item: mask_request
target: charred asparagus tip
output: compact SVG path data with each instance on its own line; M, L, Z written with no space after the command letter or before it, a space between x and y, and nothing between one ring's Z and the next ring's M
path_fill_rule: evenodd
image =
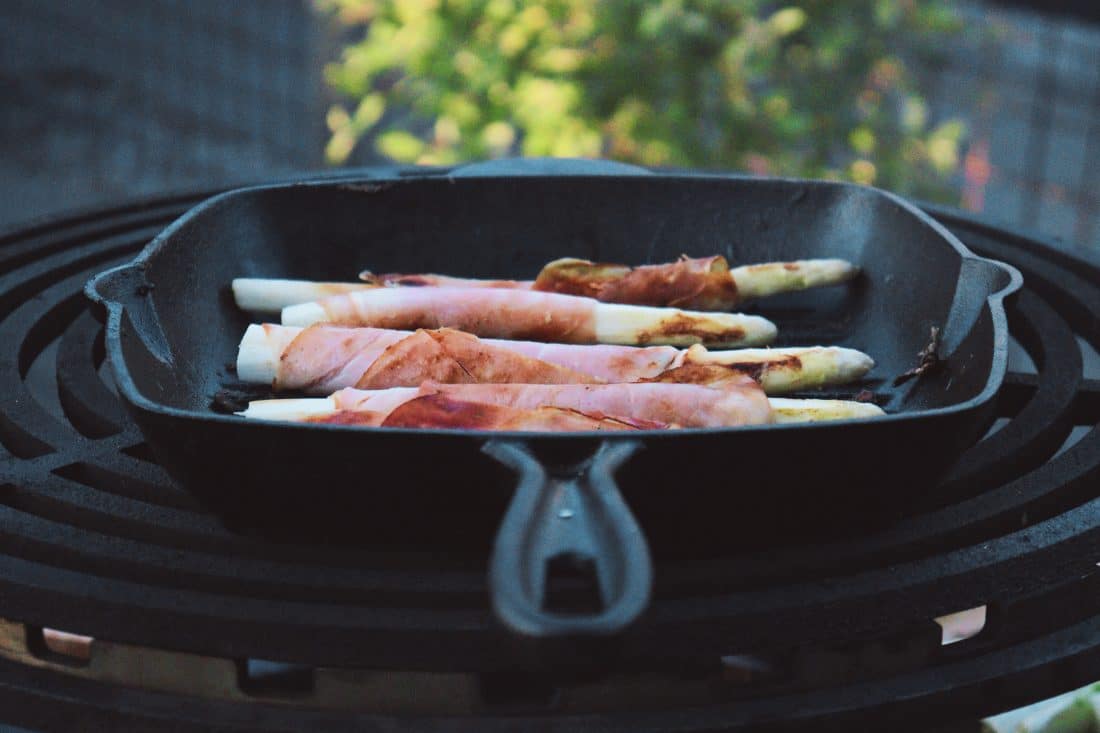
M767 393L772 395L858 381L874 367L874 361L870 356L857 350L841 347L796 347L718 351L696 346L688 350L685 357L685 363L708 364L752 368Z
M777 327L771 321L759 316L731 313L684 311L680 309L606 303L600 302L595 307L594 329L598 343L633 345L659 345L688 346L701 342L714 347L732 347L765 345L774 340L777 334Z
M736 284L739 295L745 300L749 300L781 293L840 284L849 281L859 273L859 268L846 260L836 259L810 259L788 262L776 262L742 266L731 269L730 274Z
M841 400L796 399L770 398L776 423L797 423L870 418L882 416L886 413L875 404Z

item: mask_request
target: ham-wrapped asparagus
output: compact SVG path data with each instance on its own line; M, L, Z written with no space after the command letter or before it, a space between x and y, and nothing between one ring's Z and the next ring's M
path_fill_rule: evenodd
M315 424L428 429L501 430L552 432L664 429L671 427L663 423L585 413L573 409L547 406L527 409L495 404L464 401L439 393L422 395L414 395L388 412L377 412L366 410L337 410L330 407L328 400L271 400L264 404L256 403L241 415L255 419L293 421ZM307 406L299 403L314 403Z
M530 431L537 432L614 431L669 428L666 424L653 421L613 417L597 413L587 413L569 408L547 406L532 408L520 408L507 405L463 401L441 393L418 396L398 406L382 420L380 427ZM323 422L342 424L362 424L356 422L359 412L345 411ZM369 417L365 425L372 422Z
M632 267L624 265L599 263L573 258L560 259L546 265L535 280L494 280L453 277L435 274L384 274L360 273L361 283L317 282L297 280L240 278L233 281L233 292L240 308L255 312L277 312L287 306L316 301L332 295L385 286L426 286L458 288L529 290L584 296L608 303L674 307L702 311L731 310L746 301L781 293L844 283L859 274L858 268L841 259L819 259L766 263L730 268L723 256L703 258L683 258L673 263Z
M669 346L649 347L562 344L486 339L447 329L417 332L368 328L346 328L318 324L305 329L269 324L249 326L239 346L236 374L244 382L270 385L277 390L300 390L313 394L328 394L345 387L372 389L401 386L417 386L427 380L452 383L499 382L538 383L632 382L650 380L710 383L723 369L735 373L747 373L758 380L769 395L857 381L874 365L870 357L856 350L836 347L780 348L709 351L699 345L683 351ZM684 371L686 365L710 365L721 368L705 373Z
M426 384L418 388L397 388L382 390L344 389L326 398L315 398L253 401L240 415L253 419L384 427L439 427L508 430L640 429L692 427L718 427L882 416L882 410L873 404L833 400L801 400L767 399L756 382L745 376L729 379L719 388L687 384L539 385L452 385Z
M360 413L355 424L382 425L388 415L402 404L418 397L440 393L456 401L503 406L523 411L549 407L570 410L598 417L610 416L625 421L639 421L677 427L713 427L772 422L772 411L767 398L757 383L749 377L741 376L716 388L691 384L646 383L585 385L581 384L544 385L532 384L450 384L426 383L417 388L398 388L379 390L343 389L328 397L315 400L272 400L251 402L243 416L264 418L279 414L281 402L295 418L314 422L329 421L347 422L349 418L341 413Z
M858 269L843 259L826 259L768 263L738 267L731 270L726 259L720 255L702 258L683 257L674 263L636 266L595 262L574 258L564 258L548 263L533 281L465 279L433 274L385 274L361 273L359 278L369 284L415 286L478 287L536 290L591 297L602 302L657 306L667 306L706 311L730 310L745 301L774 294L846 282L858 274Z
M453 328L488 337L581 344L668 345L687 346L697 343L718 346L747 346L768 344L778 332L774 324L762 317L739 314L694 312L667 308L601 303L595 299L555 293L499 289L428 287L424 288L378 288L327 297L319 301L290 306L282 310L283 325L306 326L318 323L398 329Z

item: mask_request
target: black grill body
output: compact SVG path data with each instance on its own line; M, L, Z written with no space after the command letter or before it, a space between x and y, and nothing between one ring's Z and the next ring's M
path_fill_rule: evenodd
M80 289L91 275L129 259L168 223L207 194L203 192L145 201L25 227L0 237L0 445L0 707L6 722L41 729L128 727L151 730L375 728L393 730L725 730L891 726L916 729L996 712L1085 683L1100 669L1100 501L1097 490L1100 467L1100 386L1091 373L1092 349L1100 346L1100 267L1056 251L1038 239L985 225L956 211L929 210L975 252L1019 267L1027 284L1008 314L1017 349L999 401L996 430L966 453L936 491L949 498L885 530L704 561L657 563L658 590L649 614L611 650L592 648L566 679L526 674L487 611L483 554L274 544L212 516L166 478L121 408L104 366L101 326L87 311ZM972 639L942 647L935 617L982 605L988 608L986 628ZM96 637L89 662L60 657L41 644L43 627Z

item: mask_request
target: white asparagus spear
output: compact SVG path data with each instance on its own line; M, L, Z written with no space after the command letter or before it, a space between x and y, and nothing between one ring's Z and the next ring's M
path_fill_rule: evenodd
M303 329L298 327L274 326L270 325L250 324L246 330L238 347L238 354L236 364L236 375L241 381L247 383L273 385L278 377L281 356L293 340Z
M686 347L700 342L713 347L761 346L771 343L779 332L774 323L762 317L736 313L721 313L686 311L680 309L603 303L596 301L593 307L594 317L593 325L596 343L632 345L668 345ZM678 323L685 320L690 321L689 332L678 332ZM721 334L728 332L741 332L741 336Z
M859 269L847 261L839 259L812 259L788 262L766 263L736 267L729 271L737 286L739 294L745 301L781 293L839 284L849 281L858 274Z
M769 398L777 423L796 423L868 418L884 415L884 411L876 405L870 403L842 400Z
M655 372L624 376L623 381L652 377L665 369L688 363L727 365L755 374L768 394L779 394L858 381L875 365L869 356L857 350L839 347L791 347L768 349L709 350L697 345L674 355L664 367L657 366ZM298 327L252 324L247 328L238 349L237 374L242 382L272 385L284 380L280 372L284 351L303 329ZM606 370L596 360L624 361L611 347L594 348L581 345L558 345L552 352L538 355L542 359L584 372L587 363L597 376ZM511 345L522 353L528 354L543 345L503 340L483 339L487 344L507 348ZM338 339L354 331L334 328L331 334ZM354 386L354 381L328 385L335 388ZM393 332L396 337L410 332ZM310 375L310 381L324 374ZM348 379L354 380L359 375L351 374Z
M765 345L776 337L777 326L763 317L742 314L686 311L678 309L603 303L590 298L553 293L499 289L431 287L396 288L384 287L331 296L320 301L289 306L282 311L282 325L307 326L320 322L393 328L455 328L483 336L574 343L689 346L696 343L727 347Z
M749 300L784 292L841 284L850 280L858 274L859 268L842 259L808 259L786 262L767 263L734 267L728 272L735 283L739 299ZM334 294L373 289L380 285L364 282L317 282L305 280L253 278L237 278L232 281L232 288L238 307L246 311L262 313L276 313L289 306L316 301ZM451 287L477 287L480 281L460 278L439 278L439 284ZM530 289L535 281L515 281L516 287Z
M237 306L245 311L261 313L278 313L286 306L315 301L333 295L378 287L367 283L319 282L304 280L253 278L237 278L232 281L232 290Z
M863 378L874 366L874 361L869 355L852 348L819 346L807 347L754 348L728 350L713 350L697 345L688 349L684 358L684 363L715 364L729 366L753 373L751 366L761 364L757 377L765 391L770 395L774 395L854 382Z
M872 418L887 414L882 409L871 403L841 400L794 399L784 398L768 398L777 423L798 423ZM275 399L251 401L246 410L236 413L244 418L273 421L297 421L325 418L338 412L334 397L319 398ZM403 394L394 396L400 400L419 391L415 388L395 388L403 390Z
M251 419L296 422L316 418L323 418L336 412L335 402L331 397L317 398L276 399L250 401L246 409L235 414Z

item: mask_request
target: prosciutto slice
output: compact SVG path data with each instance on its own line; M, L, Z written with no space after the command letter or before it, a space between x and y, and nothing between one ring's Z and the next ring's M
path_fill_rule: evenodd
M542 407L526 409L503 405L463 401L444 394L437 393L416 398L397 407L381 423L381 427L426 428L446 428L551 432L588 431L613 431L667 428L666 424L649 421L613 417L597 413L589 414L568 408L554 407Z
M480 338L450 329L417 332L315 325L306 329L265 324L249 326L238 348L237 375L244 383L271 385L275 390L298 390L323 396L345 387L376 388L419 385L426 380L457 383L582 383L658 381L710 384L722 381L730 373L744 373L759 381L770 396L859 380L875 365L872 359L864 353L844 347L799 347L710 351L697 345L683 351L670 347L553 344Z
M306 326L322 322L344 325L395 329L454 328L482 336L511 339L583 344L600 343L635 345L690 345L696 343L731 346L769 343L776 335L776 326L762 317L737 314L692 312L676 309L602 303L594 299L563 294L505 289L438 287L386 288L382 287L343 294L285 308L282 313L283 325Z
M588 296L604 302L678 307L705 311L730 310L740 302L738 291L725 258L720 255L704 258L683 258L673 263L630 267L622 265L595 263L587 260L568 258L549 263L539 274L533 286L536 290Z
M405 389L395 397L387 395L391 390L359 390L351 388L338 391L330 397L334 411L364 411L387 414L411 399L433 394L441 394L455 400L530 410L546 407L569 409L589 415L599 415L658 423L672 427L718 427L768 423L774 421L771 406L760 385L749 376L737 375L725 381L717 388L692 384L647 383L592 385L472 384L454 385L427 383L417 391Z
M724 257L689 258L685 256L673 263L631 267L617 264L599 263L577 258L563 258L547 264L534 281L465 279L436 274L360 273L360 280L379 285L493 288L532 290L590 297L603 302L655 306L669 306L700 310L730 310L740 302L737 286Z
M478 288L433 287L429 288L379 288L328 297L313 303L289 307L283 310L284 325L310 325L317 322L391 329L453 328L484 336L575 343L595 343L595 301L553 294Z
M277 390L295 389L317 394L328 394L337 389L358 383L360 379L387 349L412 335L408 332L379 329L349 329L329 330L319 327L302 329L281 352L276 363L273 386ZM265 334L268 338L282 327L264 324ZM409 385L390 384L386 386L418 386L420 382Z
M451 329L416 332L367 328L347 328L319 324L303 329L267 324L250 326L242 340L238 360L238 375L246 382L269 384L276 390L300 390L310 394L329 394L344 387L377 388L420 385L423 381L460 382L594 383L599 382L626 382L656 376L683 358L684 352L673 347L636 347L605 345L579 345L484 339Z
M489 383L582 384L599 382L594 377L505 348L484 343L475 336L451 329L441 329L434 331L419 330L391 345L376 358L353 385L360 389L383 389L388 387L417 386L426 381L461 384L466 383Z
M584 345L486 339L487 343L517 351L531 357L590 375L597 380L605 382L630 382L658 375L683 359L686 352L671 346L638 347L602 344Z

